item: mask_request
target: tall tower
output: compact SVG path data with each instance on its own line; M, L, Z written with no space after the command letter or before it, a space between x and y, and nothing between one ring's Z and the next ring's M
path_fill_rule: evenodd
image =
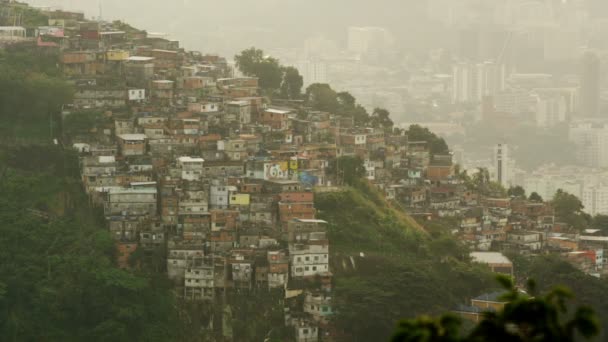
M592 52L586 52L583 56L581 61L580 76L579 101L579 117L586 117L591 118L599 116L600 90L600 61L596 54Z
M496 172L496 181L506 188L510 187L510 168L509 149L507 144L497 144L494 149L494 164Z

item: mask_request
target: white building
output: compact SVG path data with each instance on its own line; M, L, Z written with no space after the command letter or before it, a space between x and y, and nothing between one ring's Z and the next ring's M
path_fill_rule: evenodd
M204 159L202 158L196 158L185 156L178 158L178 166L181 170L181 179L189 181L195 181L200 180L203 173L203 169Z
M567 115L569 111L568 104L565 96L557 94L552 96L544 94L535 94L536 104L536 124L540 127L550 127L566 121Z
M0 26L0 40L4 40L11 41L25 39L26 37L26 30L24 27L14 26Z
M580 162L586 166L593 167L608 167L608 121L599 119L594 120L588 119L589 120L576 121L571 123L569 129L569 140L577 146L577 156Z
M145 89L129 89L128 92L128 97L129 101L142 101L146 100L146 93Z
M298 70L303 79L304 84L303 87L306 88L310 85L316 83L329 83L327 63L322 61L308 60L296 62L295 66Z
M326 274L329 270L329 245L325 243L312 244L291 244L289 247L291 270L292 277L309 277Z
M461 63L454 66L452 78L453 83L452 88L452 99L453 103L473 102L478 103L486 96L494 96L505 89L505 80L506 70L504 65L500 65L493 62L488 61L486 62L477 64Z
M209 203L210 209L227 209L229 205L229 199L231 194L237 192L237 188L233 186L228 186L220 184L214 184L210 186L210 190Z
M608 185L604 184L601 184L592 186L590 185L583 188L582 196L581 200L585 208L585 212L589 214L594 216L600 214L604 215L608 215Z
M198 113L213 113L218 112L220 107L219 104L211 102L205 102L201 103L197 102L198 103L188 103L188 111L190 111Z

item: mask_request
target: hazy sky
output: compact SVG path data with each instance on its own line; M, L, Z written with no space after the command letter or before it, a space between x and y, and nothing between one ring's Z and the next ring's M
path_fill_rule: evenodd
M60 6L65 9L82 10L89 16L98 16L101 2L104 19L122 19L136 26L152 31L162 31L183 42L186 48L206 51L216 49L223 53L235 51L249 46L284 47L301 47L303 39L319 32L341 43L345 40L347 26L386 26L406 39L408 33L414 31L424 16L425 1L415 0L260 0L253 1L249 0L174 0L170 1L150 0L28 0L29 4L41 6Z

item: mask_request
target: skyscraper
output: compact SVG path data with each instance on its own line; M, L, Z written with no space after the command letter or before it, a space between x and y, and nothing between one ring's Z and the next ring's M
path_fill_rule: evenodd
M600 61L596 54L592 52L586 52L583 56L581 62L580 77L579 100L579 109L578 116L591 118L599 116L600 88Z
M499 144L495 146L494 153L494 165L496 172L496 182L500 183L503 187L508 188L510 185L510 168L509 149L507 144Z
M487 62L475 64L462 63L458 64L453 67L453 80L452 99L453 103L473 102L480 103L485 96L494 96L504 89L505 77L505 70L504 65L500 65L493 62L487 61Z

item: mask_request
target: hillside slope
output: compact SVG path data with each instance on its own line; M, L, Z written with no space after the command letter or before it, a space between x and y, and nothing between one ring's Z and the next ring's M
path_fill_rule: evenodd
M350 339L357 341L375 341L386 340L390 335L398 319L423 314L438 314L449 310L466 299L491 289L495 286L493 276L482 266L469 264L467 250L451 237L442 235L431 236L417 224L413 225L407 215L392 208L378 193L364 182L343 192L318 194L315 203L321 219L328 221L331 246L332 271L335 275L336 325L351 334Z

